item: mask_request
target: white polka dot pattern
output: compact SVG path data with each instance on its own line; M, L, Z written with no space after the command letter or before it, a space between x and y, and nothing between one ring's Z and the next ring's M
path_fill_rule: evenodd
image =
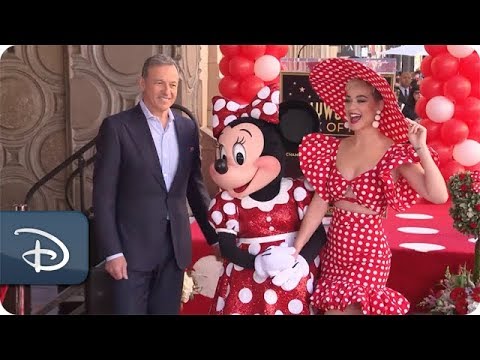
M265 302L271 305L275 304L277 302L278 298L278 297L275 291L271 289L267 289L264 294L264 298Z
M317 92L319 96L333 111L344 119L346 118L345 107L346 85L349 80L356 78L366 81L376 88L382 95L384 103L379 129L381 131L397 143L405 143L408 139L408 124L397 103L395 95L386 79L381 75L357 61L346 59L335 58L321 61L310 72L309 79L313 89Z
M238 296L241 302L244 303L249 303L252 299L252 292L251 290L247 288L244 288L239 291Z
M238 240L237 245L240 250L252 255L257 255L273 245L278 246L287 239L292 239L292 233L298 231L303 215L307 210L313 195L313 189L307 189L303 178L299 179L283 178L281 184L288 184L279 192L283 195L276 199L268 210L260 206L247 206L239 199L233 198L225 191L217 193L209 211L209 220L219 234L229 233L235 235ZM295 288L287 290L273 284L272 278L260 275L251 268L244 268L225 259L223 268L224 272L219 278L215 296L213 302L212 312L218 314L252 314L271 315L275 314L296 315L310 315L310 298L314 291L315 281L318 276L319 256L309 265L310 269L308 276L303 277Z

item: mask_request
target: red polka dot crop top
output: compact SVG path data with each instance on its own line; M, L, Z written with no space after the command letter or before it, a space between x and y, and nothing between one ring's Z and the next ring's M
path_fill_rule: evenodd
M349 200L346 196L348 189L351 188L357 203L379 214L386 210L387 205L398 211L404 211L414 204L419 196L402 176L395 182L391 171L405 163L419 163L420 159L411 144L393 144L374 167L351 180L346 180L338 170L336 166L336 158L340 139L318 133L306 135L299 147L300 168L306 178L320 196L326 201L330 203L345 199ZM438 163L438 155L430 148L434 162Z

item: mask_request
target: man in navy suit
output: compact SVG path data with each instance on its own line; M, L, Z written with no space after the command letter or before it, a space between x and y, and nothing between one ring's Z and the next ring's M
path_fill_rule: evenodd
M407 104L408 102L409 94L411 90L412 76L410 72L404 71L400 74L400 78L398 102L402 104Z
M197 125L193 120L173 114L170 108L176 99L179 82L179 73L175 60L160 53L145 60L140 81L143 98L136 107L106 118L101 125L97 142L97 151L93 181L93 203L95 219L95 238L106 260L105 269L115 280L113 290L115 314L179 314L184 271L190 264L192 257L192 247L187 200L198 223L209 244L214 245L217 241L216 233L207 220L207 213L210 200L203 181L199 145L199 133Z

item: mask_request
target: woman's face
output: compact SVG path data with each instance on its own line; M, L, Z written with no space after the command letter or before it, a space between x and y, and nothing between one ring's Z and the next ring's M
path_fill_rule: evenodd
M417 90L413 92L413 97L416 103L418 101L421 95L420 96L420 92L421 91Z
M373 95L374 88L369 84L361 80L355 79L348 82L346 88L345 108L347 120L349 124L349 128L353 131L357 131L363 128L371 127L374 120L377 110L383 110L383 101L376 101Z

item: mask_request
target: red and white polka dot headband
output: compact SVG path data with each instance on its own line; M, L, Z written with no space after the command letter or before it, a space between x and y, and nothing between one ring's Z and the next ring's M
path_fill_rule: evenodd
M233 101L220 96L216 96L212 98L213 108L212 112L213 114L212 120L213 132L214 137L218 139L221 133L226 126L233 121L241 117L246 117L250 116L257 119L263 120L269 123L275 124L279 124L279 103L280 93L278 89L278 84L271 84L273 85L263 87L257 94L250 105L241 105Z
M400 110L394 93L386 79L381 75L357 61L348 59L334 58L320 61L312 70L309 76L310 83L319 96L333 111L344 119L346 119L345 108L346 84L352 79L357 78L366 81L378 90L383 97L384 105L381 116L379 130L397 143L403 143L408 141L408 124Z

